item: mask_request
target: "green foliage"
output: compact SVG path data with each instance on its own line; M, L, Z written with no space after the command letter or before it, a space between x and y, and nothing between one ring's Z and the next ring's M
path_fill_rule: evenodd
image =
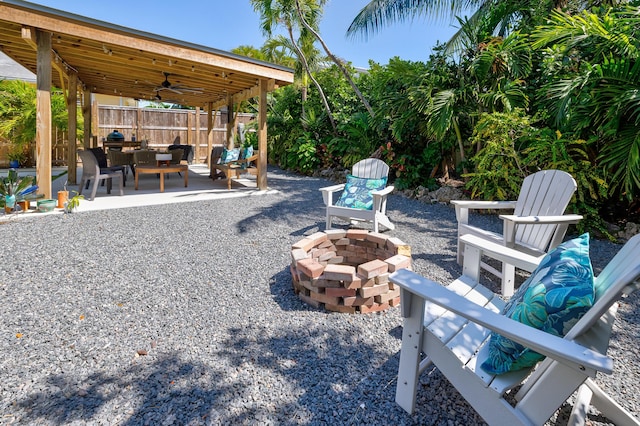
M36 105L36 90L34 86L25 82L17 80L1 80L0 85L0 136L8 140L13 146L10 150L10 156L22 162L26 159L29 144L35 141L37 112ZM68 115L65 97L60 91L53 91L51 98L52 126L62 131L66 131L68 126ZM78 134L81 139L83 126L82 114L78 114Z
M523 111L518 109L512 112L500 113L482 114L474 130L470 143L483 142L483 147L471 160L475 167L475 172L464 175L469 179L466 186L470 189L472 198L479 198L487 200L510 200L517 199L523 179L528 174L521 163L516 145L523 138L529 136L533 129Z
M517 197L523 178L540 169L560 169L571 173L579 184L575 199L570 208L587 218L578 226L603 229L597 211L614 197L637 199L640 192L640 105L638 99L640 76L640 21L637 1L608 10L595 1L597 8L584 10L590 2L564 2L564 12L556 12L557 1L540 2L511 2L496 4L460 21L463 26L456 36L460 49L454 59L446 50L454 44L436 46L426 62L412 62L393 57L385 66L371 62L369 71L356 75L356 83L375 111L369 115L336 67L331 66L312 72L326 96L337 125L335 129L331 126L317 87L310 87L305 101L300 86L289 86L275 92L269 115L269 159L283 167L310 173L313 167L341 166L346 168L375 152L391 167L390 178L399 189L433 185L462 170L473 196L484 199L512 199Z
M356 163L362 159L367 157L377 148L376 141L376 135L371 126L369 113L359 112L351 116L349 120L339 125L340 135L332 138L329 142L327 148L328 154L345 168L350 168Z
M606 169L611 196L631 200L640 196L640 104L639 100L640 84L640 22L637 6L623 6L617 9L594 9L576 15L558 11L552 13L548 24L540 27L532 34L533 46L542 50L546 69L546 83L540 92L541 101L551 112L557 127L565 133L571 132L585 139L598 138L599 165Z
M579 139L567 138L558 131L545 128L533 132L527 148L522 151L524 157L523 162L530 170L549 169L563 170L571 174L576 181L577 185L576 193L568 209L569 210L583 215L585 219L576 225L579 232L583 232L591 229L598 229L602 234L612 238L598 210L603 203L608 193L608 185L604 175L604 169L596 166L592 160L592 148L595 143Z
M308 139L308 133L298 138L297 143L294 149L288 152L287 157L287 164L294 170L307 175L311 174L318 167L319 160L316 154L316 146L314 142Z

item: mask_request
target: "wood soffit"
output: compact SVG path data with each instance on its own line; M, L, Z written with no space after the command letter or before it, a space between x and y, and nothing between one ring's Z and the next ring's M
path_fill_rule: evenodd
M90 92L153 101L158 93L164 102L173 102L195 107L206 107L209 102L216 109L231 102L236 103L259 95L261 79L269 91L293 83L293 71L288 68L214 49L87 18L27 2L15 0L0 0L0 49L11 58L35 74L37 68L35 36L38 30L52 34L52 85L65 90L68 86L68 78L71 73L77 73L80 88ZM172 86L203 89L201 91L167 90L155 91L165 79L165 72Z

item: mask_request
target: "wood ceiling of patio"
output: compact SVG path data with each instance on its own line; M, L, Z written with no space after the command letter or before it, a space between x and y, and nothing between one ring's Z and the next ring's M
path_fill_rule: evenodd
M52 82L54 86L64 89L68 86L68 74L76 71L81 85L91 92L152 101L157 93L165 100L171 100L184 105L205 107L211 102L214 109L259 95L258 83L261 79L266 80L268 91L293 83L293 72L288 68L244 57L227 52L123 27L18 0L0 0L0 50L32 72L37 72L37 51L35 38L36 30L52 33ZM165 73L169 73L167 78L171 85L202 89L202 93L177 89L180 93L166 89L155 92L165 79Z

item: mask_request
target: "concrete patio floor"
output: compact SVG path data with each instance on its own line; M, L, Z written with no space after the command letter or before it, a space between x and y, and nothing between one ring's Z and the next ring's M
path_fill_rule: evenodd
M106 186L99 186L94 200L81 200L77 212L165 204L263 195L276 192L272 190L261 191L257 189L255 177L247 174L232 180L232 188L228 191L226 179L213 180L209 178L209 170L206 164L191 164L189 168L188 187L184 187L183 177L173 174L165 176L165 192L160 193L160 182L157 176L149 174L141 175L139 179L139 190L134 189L134 175L129 170L123 196L119 196L116 183L113 188L111 194L107 194ZM63 174L52 182L52 198L56 198L58 191L63 190L67 181L66 167L54 167L51 172L54 177ZM54 214L64 214L61 208L48 213L36 212L33 208L28 212L8 215L0 215L0 221L5 220L10 217L25 217L33 215ZM19 176L35 175L35 168L18 168ZM79 185L67 185L67 189L73 196L73 191L79 191ZM82 167L77 170L78 184L82 175ZM90 196L90 188L82 191L84 196ZM8 169L1 169L0 176L6 176Z

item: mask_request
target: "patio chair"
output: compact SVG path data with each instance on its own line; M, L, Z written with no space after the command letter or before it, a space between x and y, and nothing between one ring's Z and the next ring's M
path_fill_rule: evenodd
M107 156L111 167L118 166L125 166L125 174L128 174L128 168L130 168L133 175L135 172L134 167L133 154L131 151L123 152L121 148L119 149L110 148L107 152Z
M175 165L179 165L183 159L184 154L184 150L180 148L175 148L170 151L172 155L172 159L170 160L170 164ZM178 172L179 176L182 176L180 172ZM167 173L167 177L169 177L168 175Z
M518 291L518 302L506 306L500 297L479 284L480 256L487 252L498 257L519 256L515 250L466 234L463 275L445 287L408 270L391 273L390 280L401 287L401 313L404 318L402 342L395 400L408 413L414 412L420 372L433 364L489 425L543 425L578 389L568 425L584 424L590 403L616 425L640 425L638 419L618 404L592 381L598 372L612 374L613 360L606 355L617 306L618 299L638 289L640 274L640 234L630 239L597 277L583 272L591 270L587 249L574 250L564 243L557 249L560 253L550 252L534 275L527 293ZM573 302L572 309L556 327L567 330L563 338L543 329L560 318L550 310L545 312L547 319L540 330L526 324L529 318L521 308L534 306L525 303L545 297L544 292L559 291L571 296L564 300L590 300L580 305ZM504 355L538 356L527 364L517 357L511 365L513 371L494 373L493 366L507 366L500 361ZM553 290L553 283L569 269L578 271ZM496 343L506 338L510 343L507 352L496 351ZM564 257L569 249L576 258ZM572 244L584 244L584 235L579 243L573 240Z
M259 155L253 153L253 147L228 149L223 147L221 150L214 146L211 156L212 163L210 175L214 180L220 177L227 179L227 189L231 190L231 180L234 176L237 178L241 175L247 173L257 175L257 169L254 164Z
M526 255L540 257L563 241L568 225L577 223L582 219L581 215L563 214L577 187L576 182L570 174L556 170L544 170L528 176L524 180L517 201L496 201L452 200L451 203L455 206L458 228L457 261L461 266L465 246L460 239L461 235L470 234L514 248ZM503 233L500 234L469 224L469 209L513 209L513 214L504 214L499 216L503 221ZM501 272L483 261L482 268L501 279L502 293L505 297L511 296L514 290L515 268L513 264L503 263Z
M352 168L352 172L347 178L346 184L341 184L320 188L326 208L326 229L331 229L333 218L339 218L354 223L362 221L372 222L374 232L378 232L380 224L391 231L396 227L386 215L387 196L394 190L394 186L386 186L389 172L389 166L379 159L367 158L355 164ZM334 202L333 195L341 192L340 198Z
M79 189L79 194L82 194L83 189L89 182L93 181L91 194L88 200L94 200L100 181L106 180L107 184L107 193L111 194L112 182L113 178L118 179L120 195L124 195L123 187L124 173L120 170L101 169L93 152L86 150L79 150L78 153L82 162L82 176Z
M109 173L115 171L120 171L123 175L123 186L127 187L126 186L126 173L127 167L124 165L119 165L113 164L109 165L107 156L102 148L97 147L95 148L90 148L87 150L93 153L100 168L102 173ZM89 188L90 183L91 182L87 181L85 190ZM101 185L104 186L104 180Z
M133 161L136 166L141 165L157 165L156 155L156 151L146 150L135 150L133 156Z

